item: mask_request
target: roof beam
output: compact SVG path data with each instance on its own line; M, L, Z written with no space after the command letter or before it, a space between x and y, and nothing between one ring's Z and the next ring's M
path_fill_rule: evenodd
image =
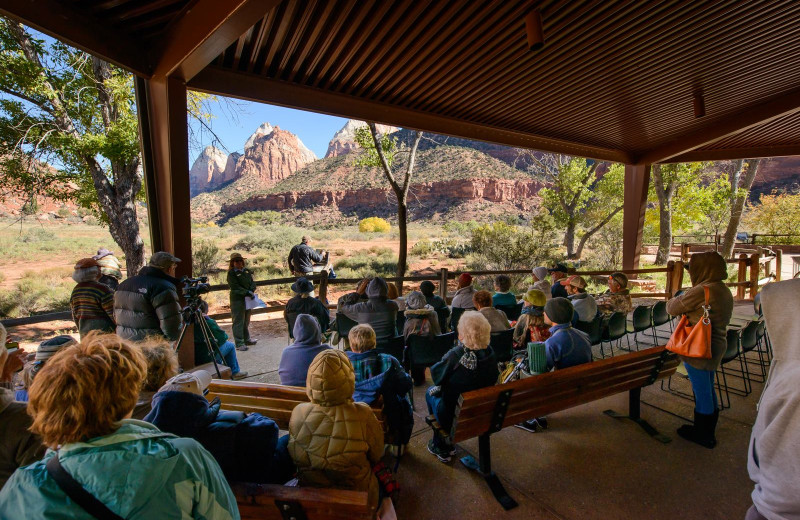
M281 0L239 0L231 1L209 0L199 0L176 21L167 34L154 45L151 58L154 63L154 76L160 77L175 76L187 81L193 77L222 53L234 42L276 6L280 4Z
M667 162L689 162L712 161L743 159L765 158L791 156L800 156L800 142L796 144L765 146L746 148L713 149L705 150L699 149L674 157Z
M667 142L636 157L636 164L647 164L667 162L677 162L673 159L709 144L759 125L767 123L775 119L800 111L800 89L796 89L789 92L760 103L756 104L717 120L711 121L699 129Z
M128 35L118 29L110 27L99 20L71 7L70 3L53 0L0 0L0 14L28 26L79 49L92 54L143 77L150 77L151 70L144 55L141 51L141 46Z
M572 155L614 162L630 163L630 156L624 151L568 141L519 131L509 130L441 116L356 97L271 79L246 73L236 72L216 67L207 67L187 83L190 89L249 100L350 118L354 118L470 139L538 150Z

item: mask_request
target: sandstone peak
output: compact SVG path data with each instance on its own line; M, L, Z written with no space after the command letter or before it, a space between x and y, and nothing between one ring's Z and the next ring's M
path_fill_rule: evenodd
M269 122L263 122L251 135L246 142L244 148L246 150L254 145L257 138L265 135L269 135L273 132L274 128Z
M209 145L204 148L194 162L190 170L190 192L194 194L209 190L215 185L214 178L225 172L229 157L226 153L214 146Z
M251 146L247 147L243 156L236 163L236 179L249 178L248 185L255 183L252 187L257 188L268 187L289 176L307 164L316 160L315 154L304 145L296 135L275 126L270 133L256 136Z
M325 157L333 157L346 154L351 152L359 146L355 142L355 134L357 129L368 126L365 121L350 119L345 124L340 130L335 133L330 143ZM400 129L392 126L378 124L377 129L382 134L387 134L395 132Z

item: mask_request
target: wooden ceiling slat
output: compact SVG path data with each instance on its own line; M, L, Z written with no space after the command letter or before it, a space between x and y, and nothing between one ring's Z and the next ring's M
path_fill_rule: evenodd
M287 2L289 4L285 13L285 19L278 28L278 36L271 50L275 50L268 58L266 64L266 70L265 74L271 77L276 76L281 62L286 53L291 40L291 36L296 30L296 24L303 16L304 10L301 2Z
M256 51L255 58L251 64L251 72L255 74L261 74L266 64L267 56L275 38L276 33L275 26L279 23L280 17L283 8L280 4L278 7L268 14L265 18L265 34L262 39L262 43L253 50Z
M304 80L302 84L309 85L316 84L319 77L318 69L330 60L332 55L335 51L335 45L345 33L347 29L346 23L350 18L352 12L357 6L357 0L337 0L336 7L331 14L331 20L327 21L325 27L326 31L320 33L316 45L318 49L317 54L309 56L308 60L308 64L300 64L299 66L303 71Z
M303 44L286 68L284 73L285 79L295 82L304 82L304 78L298 77L305 74L304 66L306 59L313 50L314 55L319 52L321 43L320 38L324 28L330 27L329 22L336 6L338 2L332 1L326 2L317 2L315 9L317 12L314 19L319 22L312 25L303 40Z
M292 67L292 63L297 59L295 54L308 38L313 29L313 25L318 25L318 20L322 10L320 3L318 2L311 7L307 6L299 12L300 18L293 31L288 46L283 54L282 58L277 70L277 75L283 79L290 73Z
M127 20L141 16L145 16L157 10L167 7L173 7L172 13L177 13L185 7L186 0L160 0L142 4L128 4L114 12L113 19L117 22L123 22Z

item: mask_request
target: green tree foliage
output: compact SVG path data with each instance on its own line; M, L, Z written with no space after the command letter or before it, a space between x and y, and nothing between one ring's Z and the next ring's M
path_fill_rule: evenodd
M774 193L769 195L761 195L759 203L749 207L745 220L749 229L757 233L785 235L798 235L798 222L800 222L800 194ZM799 236L792 237L769 237L769 243L795 243L800 242Z
M556 256L555 244L557 237L555 219L545 210L538 210L528 226L513 225L502 221L478 226L471 230L470 248L484 268L500 270L523 269L547 263Z

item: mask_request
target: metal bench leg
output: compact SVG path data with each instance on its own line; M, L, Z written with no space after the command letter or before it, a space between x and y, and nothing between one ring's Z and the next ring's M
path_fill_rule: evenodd
M486 433L478 437L479 449L479 461L475 461L474 457L468 455L459 460L468 468L478 471L484 478L490 489L495 497L505 510L511 510L519 505L507 492L497 476L491 469L490 438L490 434Z
M611 417L619 419L630 419L641 427L644 431L657 440L665 444L671 442L671 438L661 433L657 430L645 420L641 418L640 411L641 404L640 402L641 388L636 388L629 391L629 415L621 414L612 410L605 410L604 413Z

